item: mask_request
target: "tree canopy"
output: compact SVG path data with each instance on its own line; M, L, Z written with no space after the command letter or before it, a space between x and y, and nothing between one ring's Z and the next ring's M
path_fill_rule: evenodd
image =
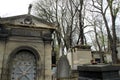
M65 49L67 51L69 51L73 46L78 45L90 45L94 47L93 49L97 50L101 52L102 51L110 52L112 53L112 57L113 63L117 63L117 41L116 28L117 28L119 24L117 21L119 19L120 13L119 15L120 9L120 1L118 0L39 0L33 5L35 5L34 10L35 15L36 15L45 20L52 23L55 23L57 28L55 32L54 33L54 43L55 47L57 45L59 50L60 49L60 47L64 54Z

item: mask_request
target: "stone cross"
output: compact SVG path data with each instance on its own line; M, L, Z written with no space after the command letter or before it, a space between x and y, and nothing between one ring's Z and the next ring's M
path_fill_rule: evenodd
M31 14L32 4L29 4L28 11L29 16Z

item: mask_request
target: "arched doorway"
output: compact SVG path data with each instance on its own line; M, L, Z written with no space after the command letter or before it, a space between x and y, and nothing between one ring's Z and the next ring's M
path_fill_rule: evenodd
M37 70L36 67L37 69L37 61L35 55L31 52L27 50L22 50L18 52L13 56L12 60L11 58L10 74L10 80L36 80L36 78L37 76L36 77L37 73L36 74Z

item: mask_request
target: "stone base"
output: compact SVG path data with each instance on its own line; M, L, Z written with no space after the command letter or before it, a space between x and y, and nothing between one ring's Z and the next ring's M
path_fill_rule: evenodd
M120 80L119 72L120 68L120 66L106 65L87 65L83 66L78 66L79 75L79 79L77 80Z
M120 78L108 79L95 79L82 77L79 77L78 80L120 80Z

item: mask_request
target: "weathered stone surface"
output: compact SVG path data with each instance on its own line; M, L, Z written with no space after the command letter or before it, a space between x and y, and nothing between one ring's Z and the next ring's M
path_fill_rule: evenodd
M51 80L51 39L51 34L54 29L54 26L51 24L47 22L43 21L38 18L35 17L31 15L20 15L22 16L17 16L5 18L1 18L0 21L0 28L3 27L0 31L0 73L1 75L0 80L13 80L15 79L11 77L13 64L15 61L13 60L17 58L13 58L21 51L27 51L31 53L35 57L36 69L35 67L36 72L34 80ZM26 18L30 17L32 21L32 23L30 24L25 24L24 21ZM26 72L23 71L23 76L26 75ZM21 59L21 63L23 63L22 61ZM2 30L4 29L5 31ZM17 60L19 60L18 58ZM16 70L16 67L15 68Z
M62 55L58 61L57 66L57 77L58 79L62 79L63 78L64 79L65 78L69 79L70 77L70 66L66 55Z
M72 68L76 68L76 70L78 65L89 64L91 63L92 58L90 46L76 46L74 47L75 51L75 52L72 53L73 58L72 56L72 63L71 61L72 65Z
M79 80L119 80L120 78L119 74L120 66L113 65L109 65L101 64L99 65L90 65L78 66L79 76Z

